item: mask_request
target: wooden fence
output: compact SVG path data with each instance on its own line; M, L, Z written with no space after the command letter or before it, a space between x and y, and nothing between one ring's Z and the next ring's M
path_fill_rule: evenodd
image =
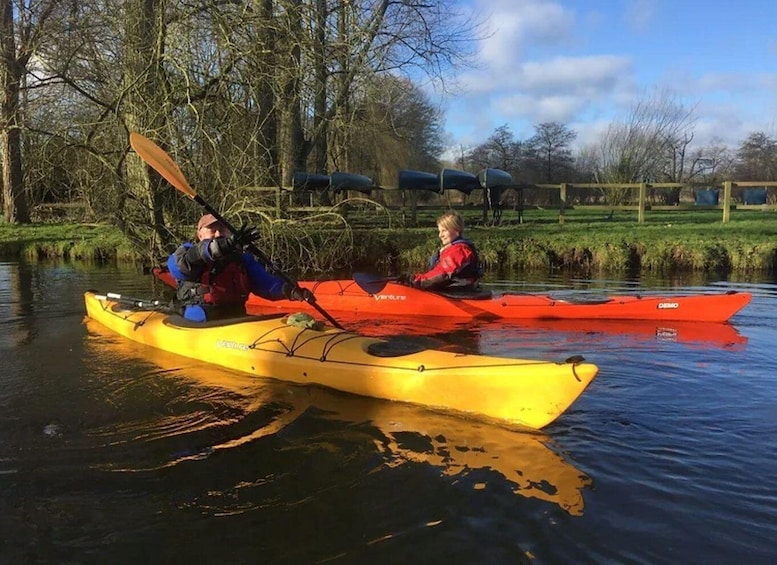
M605 193L609 190L626 190L637 193L636 204L608 205L574 205L583 208L600 208L637 211L638 223L645 223L646 213L651 210L663 210L718 209L722 211L722 223L729 222L731 209L756 210L777 210L777 202L769 202L768 188L777 189L777 181L724 181L721 188L680 183L642 183L620 184L596 184L592 183L580 184L564 183L556 185L533 185L537 188L558 191L559 209L559 222L564 223L564 211L570 207L567 196L571 188L597 189ZM660 189L679 191L685 190L697 192L696 201L686 202L679 201L669 204L655 204L648 199L648 189ZM735 188L747 189L752 188L763 189L763 204L748 204L741 198L736 201L733 196ZM708 194L712 191L716 193L722 189L722 203L717 195L713 204L698 197L698 193L703 191Z
M637 211L637 223L644 224L650 211L709 209L721 210L723 223L729 222L731 210L777 210L777 181L726 181L716 186L681 183L637 183L615 184L580 183L540 184L519 184L501 191L506 194L513 190L511 209L517 211L519 223L523 221L524 212L541 207L526 201L527 193L542 194L547 203L542 208L558 210L559 223L564 224L566 211L575 208ZM437 203L426 205L418 204L418 191L384 187L375 189L370 193L359 192L360 198L391 210L400 211L415 225L418 210L440 210L462 207L472 210L473 205L482 208L483 222L487 222L490 214L492 223L497 223L505 203L494 205L493 200L487 197L484 190L475 190L468 197L462 194L457 198L448 197L446 202L436 195ZM335 195L332 205L315 204L315 191L302 191L276 187L247 187L248 194L265 194L265 205L250 206L249 209L266 213L278 218L290 215L320 213L340 210L347 213L347 206L339 206L345 203L348 193L344 191ZM750 189L758 189L761 203L748 203L746 193ZM589 202L573 195L577 191L586 191L597 196L589 198ZM619 204L607 203L608 194L620 191ZM655 196L662 192L676 196L673 202ZM401 204L385 204L386 196L393 195ZM697 198L679 198L680 193L695 195ZM699 195L714 195L714 200L706 200Z

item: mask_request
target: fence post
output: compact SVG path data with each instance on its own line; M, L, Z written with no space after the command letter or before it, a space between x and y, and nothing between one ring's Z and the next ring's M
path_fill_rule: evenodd
M565 221L565 211L567 195L567 183L561 183L559 186L559 221L560 225L564 225Z
M640 183L639 188L639 194L638 217L638 224L644 224L645 222L646 195L647 183Z
M275 219L278 220L281 218L281 194L282 190L280 186L275 187Z
M732 181L724 181L723 215L722 222L724 223L728 223L730 218L730 209L731 197Z

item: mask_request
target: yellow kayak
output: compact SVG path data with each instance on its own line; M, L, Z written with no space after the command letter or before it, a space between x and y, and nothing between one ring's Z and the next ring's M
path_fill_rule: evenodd
M253 375L304 384L318 385L358 395L416 404L537 429L548 425L566 411L596 376L599 368L577 357L561 362L514 359L447 352L421 348L393 347L392 342L363 336L318 323L316 327L289 324L291 317L275 315L216 322L194 323L158 308L142 308L89 291L84 296L87 316L128 339L187 357L226 367Z

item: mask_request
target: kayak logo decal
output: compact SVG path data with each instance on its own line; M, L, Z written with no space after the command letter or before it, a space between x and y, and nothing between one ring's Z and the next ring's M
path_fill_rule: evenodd
M404 301L408 298L404 295L400 295L388 294L384 295L380 294L375 294L374 297L376 301Z
M679 303L675 302L661 302L657 304L657 309L663 310L664 309L678 309L679 307Z
M216 348L229 349L236 350L245 351L249 349L249 345L227 340L218 340L216 343Z

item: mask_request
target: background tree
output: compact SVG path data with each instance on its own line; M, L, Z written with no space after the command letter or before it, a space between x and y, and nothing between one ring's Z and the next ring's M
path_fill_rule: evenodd
M570 146L577 137L577 132L558 122L546 122L534 126L535 134L525 143L526 153L524 160L527 168L536 172L538 176L537 183L556 183L569 178L574 165L574 160Z
M79 198L96 217L109 218L141 243L154 255L183 234L175 226L190 223L198 212L168 189L128 150L127 132L138 131L160 143L185 170L193 186L218 209L239 211L245 199L242 189L248 186L290 186L293 172L310 168L318 171L364 161L365 145L356 150L349 136L356 120L364 124L366 106L386 105L373 85L385 77L414 82L424 75L444 84L451 70L468 60L477 25L457 14L454 2L393 2L386 0L251 0L239 3L183 2L176 0L98 0L88 3L57 3L57 25L37 54L35 88L23 91L29 143L23 155L36 165L29 170L37 198ZM392 110L393 132L407 147L414 162L429 162L439 155L439 117L427 100L414 100L414 89L391 87L391 100L401 106ZM376 152L366 160L383 169L383 148L373 143ZM420 124L399 115L414 106Z
M506 124L498 127L495 131L484 143L477 146L470 151L462 161L466 162L470 172L477 173L483 169L491 167L503 170L511 174L517 183L523 157L523 144L515 139L513 133ZM500 216L502 205L508 201L515 205L519 202L519 197L523 199L523 191L503 197L503 187L490 188L486 186L483 191L483 198L494 213L493 218L496 222Z
M382 185L396 186L398 171L405 168L428 171L439 169L442 150L441 137L442 126L440 113L421 89L409 80L385 75L368 82L353 101L354 112L348 135L352 145L342 154L333 154L333 167L338 170L338 160L348 155L347 160L354 169L363 171Z
M0 0L0 162L2 166L2 188L3 218L10 223L28 223L30 218L24 179L24 167L22 159L22 146L24 122L20 98L27 82L28 67L40 46L46 39L48 23L59 4L53 0L46 0L39 2L26 1Z
M737 152L736 174L738 178L754 180L773 181L777 179L777 140L760 131L751 133L742 143Z
M486 141L469 151L466 156L465 161L469 170L475 172L488 167L502 169L516 177L518 173L523 155L523 144L516 140L509 126L505 124L497 128L494 132Z
M700 182L707 185L713 185L718 184L725 180L732 180L735 176L735 164L736 158L734 152L728 147L721 143L719 139L713 138L712 142L706 146L698 150L700 155L697 159L697 173L695 177Z
M680 143L684 136L690 134L694 119L694 110L679 102L674 95L664 91L654 93L637 101L624 120L613 122L601 139L594 143L596 160L594 170L595 182L607 184L653 182L659 180L666 169L667 158ZM610 188L604 190L605 198L613 205L622 204L630 191L624 189Z

